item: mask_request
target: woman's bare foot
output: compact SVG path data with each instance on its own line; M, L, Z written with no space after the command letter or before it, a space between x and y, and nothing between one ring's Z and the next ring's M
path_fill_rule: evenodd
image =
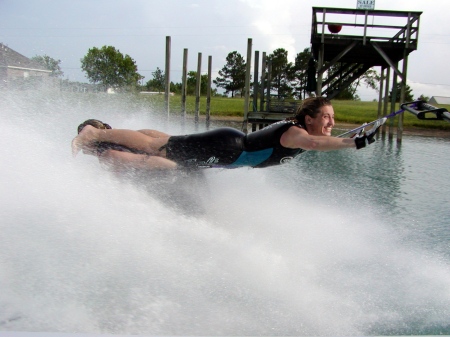
M100 130L92 126L86 125L82 130L72 141L72 153L74 157L78 154L80 150L83 150L83 153L86 154L96 155L96 148L97 134Z

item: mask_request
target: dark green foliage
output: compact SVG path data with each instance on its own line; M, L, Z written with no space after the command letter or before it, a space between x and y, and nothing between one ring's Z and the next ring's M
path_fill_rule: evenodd
M45 67L45 69L53 71L52 72L50 76L55 77L62 77L64 73L62 71L60 67L61 60L56 60L47 55L40 56L36 55L30 59L36 62Z
M412 90L407 84L405 87L405 97L404 102L410 102L414 100L412 92ZM401 83L397 83L396 88L396 102L400 102L401 92ZM391 100L391 98L393 95L392 89L389 94L389 100Z
M170 85L170 92L177 94L181 94L182 90L182 83L177 83L171 82Z
M136 87L138 84L139 80L143 78L137 71L137 67L134 60L128 55L124 55L118 50L111 46L104 46L100 49L95 47L89 50L88 52L81 61L81 67L84 72L91 83L97 83L102 85L106 88L111 87L115 88Z
M163 71L158 67L157 66L156 71L152 72L153 79L150 80L146 82L145 86L147 90L152 91L156 91L161 92L165 91L165 75Z
M317 71L316 62L312 57L309 47L297 54L294 63L288 61L288 51L282 48L278 48L267 57L266 68L262 70L266 73L265 79L266 83L258 83L258 87L264 86L267 91L268 68L269 62L271 66L269 91L280 100L293 98L298 99L303 99L315 91ZM112 46L104 46L100 49L94 48L90 49L87 55L81 60L83 72L85 71L90 82L99 84L105 88L137 87L139 80L144 77L137 73L137 68L133 59L127 55L124 56ZM325 72L323 82L328 82L331 88L339 91L340 87L346 87L333 99L350 100L360 100L356 92L359 85L363 84L377 91L380 78L379 74L371 68L362 75L357 72L358 68L353 65L336 63ZM242 96L245 91L246 61L236 50L227 54L225 66L219 71L219 75L213 82L217 87L225 89L225 95L230 94L234 98L239 92ZM145 86L139 89L161 92L165 91L165 74L159 67L152 74L154 78L146 82ZM186 86L186 95L194 95L196 91L196 85L197 79L195 71L189 71ZM201 95L206 95L208 75L202 75L200 87ZM170 85L170 92L181 93L181 83L172 83ZM217 94L217 89L212 89L212 95ZM329 81L327 77L333 75ZM254 87L254 82L249 85ZM336 88L332 87L334 82Z
M306 48L303 52L296 54L295 62L292 68L292 76L293 78L291 82L293 89L293 94L295 98L301 99L306 97L307 92L311 92L316 90L315 73L315 63L312 58L310 49ZM309 76L308 71L314 72Z
M268 56L268 61L271 62L271 90L274 90L277 94L278 99L287 98L293 97L292 96L293 89L291 85L291 81L293 78L293 64L288 61L288 52L282 48L277 48L273 53Z
M428 102L430 98L431 97L426 96L423 94L422 94L416 99L418 100L425 101L423 102Z
M244 59L237 51L233 51L227 55L226 61L227 61L226 65L219 71L219 77L212 81L216 86L225 89L225 93L228 94L230 91L233 98L236 91L241 91L241 97L244 90L245 84L246 63Z
M197 77L197 72L195 71L189 71L187 75L187 95L195 95L196 92L195 87L196 89ZM208 76L209 75L205 74L200 76L200 94L202 95L206 95L207 93L208 81ZM212 89L211 94L214 95L217 90L216 89Z

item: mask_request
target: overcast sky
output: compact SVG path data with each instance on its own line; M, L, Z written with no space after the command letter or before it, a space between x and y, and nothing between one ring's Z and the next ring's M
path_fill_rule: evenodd
M286 49L291 62L297 53L310 46L312 7L327 7L356 8L356 0L227 0L18 0L0 0L0 41L25 56L46 55L61 61L64 77L74 81L88 82L80 68L80 60L87 52L89 48L110 45L131 56L136 62L139 73L145 77L144 82L150 80L157 67L164 70L166 36L171 36L171 82L181 82L183 49L187 48L189 52L188 70L197 70L197 55L202 52L202 73L207 73L207 56L212 55L213 78L217 77L217 71L224 66L228 52L237 51L246 58L247 50L247 39L252 37L253 49L269 54L278 48ZM416 98L421 94L429 96L450 96L450 74L448 62L450 51L450 34L448 27L449 0L376 0L375 9L384 10L422 11L418 50L410 53L408 67L408 82ZM375 91L360 89L361 100L371 100L378 97Z

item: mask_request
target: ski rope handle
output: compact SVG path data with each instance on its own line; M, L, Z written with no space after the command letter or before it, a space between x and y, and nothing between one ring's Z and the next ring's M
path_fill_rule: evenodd
M338 137L343 137L349 134L356 133L361 130L378 122L385 118L388 119L394 117L399 114L404 112L407 108L403 106L406 104L401 104L401 109L383 117L373 121L369 123L364 124L358 127L351 130L345 132L337 136ZM414 101L416 102L406 103L407 104L411 104L411 108L413 109L417 108L420 101Z

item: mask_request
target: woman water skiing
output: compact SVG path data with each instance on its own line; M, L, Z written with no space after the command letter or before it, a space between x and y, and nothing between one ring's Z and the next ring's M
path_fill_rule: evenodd
M86 122L80 125L78 135L72 142L72 151L75 156L81 149L85 153L98 156L100 160L116 168L156 169L193 168L213 167L230 168L247 166L252 167L266 167L285 163L306 150L327 151L349 148L360 149L373 142L379 127L384 123L384 119L377 121L369 131L354 138L340 138L331 136L331 132L334 125L334 111L329 99L322 97L305 99L293 118L272 124L265 128L247 135L240 131L230 128L220 128L210 131L195 134L180 136L173 136L154 130L129 130L113 129Z

